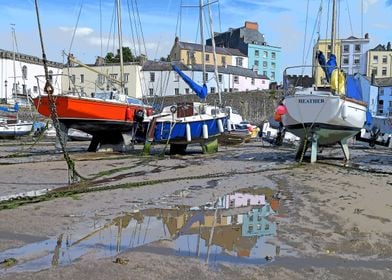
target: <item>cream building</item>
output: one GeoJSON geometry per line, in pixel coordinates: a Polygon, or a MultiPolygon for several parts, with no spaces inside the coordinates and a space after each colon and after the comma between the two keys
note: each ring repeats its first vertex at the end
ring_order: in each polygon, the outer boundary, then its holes
{"type": "MultiPolygon", "coordinates": [[[[120,90],[120,85],[110,80],[109,77],[120,82],[120,65],[117,63],[105,65],[99,62],[103,60],[98,58],[96,64],[87,64],[89,65],[72,63],[70,67],[65,66],[63,70],[64,76],[62,82],[63,91],[77,92],[83,96],[92,96],[93,93],[98,91],[115,89],[120,90]]],[[[143,78],[141,75],[141,66],[137,63],[124,63],[123,79],[124,87],[124,93],[130,97],[141,98],[143,97],[143,78]]]]}
{"type": "Polygon", "coordinates": [[[367,76],[370,77],[374,74],[374,78],[383,78],[392,77],[392,53],[391,44],[389,41],[386,47],[380,44],[376,47],[374,49],[370,49],[367,54],[367,76]]]}

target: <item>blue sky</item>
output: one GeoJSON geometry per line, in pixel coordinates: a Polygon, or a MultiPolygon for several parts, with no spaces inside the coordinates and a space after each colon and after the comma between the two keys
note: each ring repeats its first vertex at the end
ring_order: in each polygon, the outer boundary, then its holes
{"type": "MultiPolygon", "coordinates": [[[[264,34],[268,44],[282,47],[282,66],[301,64],[304,50],[309,48],[321,0],[272,0],[222,0],[212,5],[213,23],[214,31],[226,31],[229,27],[237,28],[243,26],[246,20],[258,22],[260,32],[264,34]],[[308,16],[306,12],[308,3],[308,16]]],[[[95,57],[114,50],[113,44],[114,40],[109,39],[110,30],[114,0],[39,0],[40,17],[44,34],[44,44],[48,59],[63,62],[62,51],[71,51],[77,58],[85,63],[94,63],[95,57]],[[82,4],[83,6],[78,24],[78,30],[71,46],[72,34],[77,22],[79,11],[82,4]],[[102,21],[100,21],[100,1],[102,5],[102,21]]],[[[177,34],[182,41],[200,42],[198,27],[198,8],[180,8],[181,4],[198,6],[199,0],[137,0],[146,51],[142,50],[151,59],[168,55],[177,34]],[[181,20],[178,18],[181,9],[181,20]]],[[[392,41],[392,0],[340,0],[339,34],[342,39],[351,36],[361,37],[361,25],[364,33],[369,33],[372,47],[392,41]],[[363,26],[361,22],[361,10],[363,10],[363,26]]],[[[1,49],[12,50],[11,24],[15,24],[18,51],[32,55],[41,56],[34,2],[34,0],[0,0],[0,23],[1,49]]],[[[132,50],[139,50],[132,41],[127,1],[122,0],[123,36],[124,45],[130,46],[132,50]]],[[[330,36],[326,26],[328,0],[323,0],[323,17],[320,28],[320,37],[330,36]]],[[[136,2],[129,0],[129,9],[132,13],[131,4],[136,2]]],[[[312,58],[306,55],[307,62],[312,58]]]]}

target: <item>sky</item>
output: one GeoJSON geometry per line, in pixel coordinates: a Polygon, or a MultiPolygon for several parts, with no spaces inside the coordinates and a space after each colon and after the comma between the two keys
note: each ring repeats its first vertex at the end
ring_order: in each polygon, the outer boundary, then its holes
{"type": "MultiPolygon", "coordinates": [[[[310,62],[309,48],[320,33],[320,38],[330,38],[330,22],[328,12],[329,0],[211,0],[212,27],[214,32],[223,32],[231,28],[238,28],[244,26],[245,21],[257,22],[260,30],[269,45],[281,47],[282,51],[281,56],[282,67],[310,62]],[[321,1],[322,5],[321,20],[317,20],[321,1]]],[[[63,52],[74,54],[77,59],[85,63],[94,63],[97,56],[105,56],[107,52],[116,52],[118,40],[114,39],[113,22],[114,0],[38,0],[39,11],[45,50],[48,59],[57,62],[65,62],[63,52]]],[[[174,42],[175,37],[179,36],[181,41],[200,43],[198,0],[121,0],[123,46],[129,46],[135,55],[146,54],[149,59],[157,59],[167,57],[174,42]],[[136,6],[138,11],[138,20],[134,21],[136,6]]],[[[370,41],[370,48],[392,41],[392,0],[339,0],[338,36],[345,39],[350,36],[363,37],[363,33],[369,33],[370,41]]],[[[15,49],[22,53],[42,57],[35,7],[35,0],[0,0],[0,34],[1,38],[0,49],[11,50],[15,49]],[[15,28],[17,45],[13,45],[11,28],[15,28]]],[[[208,34],[210,24],[205,24],[205,38],[210,38],[208,34]]],[[[205,13],[208,18],[207,7],[205,13]]]]}

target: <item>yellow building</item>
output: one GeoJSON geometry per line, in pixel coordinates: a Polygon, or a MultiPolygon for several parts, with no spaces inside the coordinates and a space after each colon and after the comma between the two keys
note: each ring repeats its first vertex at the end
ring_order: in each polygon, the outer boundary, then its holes
{"type": "Polygon", "coordinates": [[[325,57],[328,62],[329,57],[332,52],[336,55],[337,65],[340,65],[341,51],[341,40],[336,40],[336,45],[334,49],[335,50],[332,50],[331,45],[331,40],[330,40],[323,39],[318,41],[314,47],[313,52],[313,74],[315,86],[320,87],[322,87],[329,86],[323,70],[320,66],[317,60],[316,56],[316,52],[318,51],[322,51],[325,56],[325,57]]]}
{"type": "MultiPolygon", "coordinates": [[[[171,61],[179,61],[187,65],[193,65],[202,64],[202,54],[203,52],[201,44],[182,42],[176,37],[175,41],[170,53],[170,57],[171,61]]],[[[217,58],[217,66],[224,66],[229,65],[234,66],[247,67],[247,56],[236,49],[216,47],[215,51],[217,58]]],[[[205,65],[214,65],[213,49],[212,46],[205,46],[205,65]]]]}
{"type": "Polygon", "coordinates": [[[392,54],[391,45],[389,41],[386,47],[380,44],[376,47],[374,49],[370,49],[367,54],[367,76],[370,77],[374,74],[374,78],[381,78],[392,77],[392,54]]]}

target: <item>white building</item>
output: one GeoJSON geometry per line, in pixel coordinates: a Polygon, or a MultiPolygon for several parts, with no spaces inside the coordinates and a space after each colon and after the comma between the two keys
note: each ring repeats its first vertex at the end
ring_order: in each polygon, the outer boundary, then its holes
{"type": "Polygon", "coordinates": [[[358,38],[351,36],[346,39],[341,39],[341,67],[346,73],[351,74],[359,73],[364,75],[366,74],[367,60],[367,52],[369,49],[369,38],[367,34],[365,34],[365,38],[358,38]]]}
{"type": "MultiPolygon", "coordinates": [[[[22,96],[26,100],[26,95],[37,96],[39,93],[39,87],[42,93],[45,82],[43,62],[40,58],[33,56],[20,53],[16,53],[0,49],[0,101],[12,104],[17,100],[22,100],[22,96]],[[36,76],[41,76],[38,84],[36,76]]],[[[61,75],[63,65],[60,63],[48,61],[48,66],[49,74],[52,79],[53,86],[55,87],[55,91],[61,91],[61,75]]]]}
{"type": "MultiPolygon", "coordinates": [[[[221,92],[245,91],[258,90],[263,90],[269,88],[270,81],[267,77],[259,75],[250,69],[234,66],[218,67],[218,84],[215,78],[214,67],[207,65],[206,68],[206,84],[208,89],[208,93],[217,93],[219,88],[221,92]]],[[[147,61],[142,68],[143,75],[145,78],[145,83],[147,87],[147,95],[152,96],[156,95],[161,96],[180,95],[193,94],[192,90],[179,76],[172,68],[170,62],[161,62],[147,61]]],[[[176,63],[181,70],[197,84],[202,85],[203,83],[203,72],[202,65],[193,65],[188,67],[181,63],[176,63]]]]}

